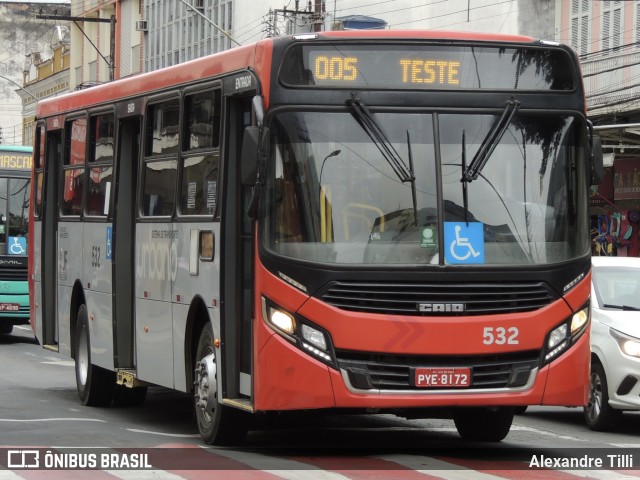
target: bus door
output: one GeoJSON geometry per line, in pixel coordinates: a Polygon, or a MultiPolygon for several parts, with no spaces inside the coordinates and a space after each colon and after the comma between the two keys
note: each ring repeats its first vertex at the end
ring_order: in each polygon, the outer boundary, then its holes
{"type": "MultiPolygon", "coordinates": [[[[44,346],[56,350],[59,338],[58,331],[57,299],[58,271],[65,268],[68,259],[64,258],[64,254],[59,258],[57,243],[58,231],[58,173],[61,167],[63,142],[62,129],[52,131],[48,130],[46,134],[44,176],[44,199],[42,213],[42,283],[43,296],[42,301],[42,336],[41,341],[44,346]]],[[[61,127],[62,122],[58,122],[61,127]]]]}
{"type": "Polygon", "coordinates": [[[251,189],[240,185],[239,168],[243,134],[245,127],[252,124],[252,98],[256,95],[257,79],[247,71],[243,73],[226,79],[224,85],[226,113],[225,117],[226,127],[224,173],[225,207],[221,214],[223,236],[221,250],[222,274],[223,278],[221,295],[222,301],[221,329],[224,340],[222,353],[224,374],[223,395],[224,399],[233,399],[243,405],[252,405],[252,323],[254,282],[253,267],[254,242],[253,223],[246,214],[251,196],[251,189]]]}
{"type": "Polygon", "coordinates": [[[118,204],[111,207],[113,212],[112,252],[112,285],[114,352],[114,366],[118,369],[135,369],[134,342],[134,295],[135,281],[134,256],[135,236],[136,194],[138,179],[138,168],[141,138],[141,103],[128,102],[118,106],[118,148],[116,162],[116,181],[114,198],[118,204]]]}

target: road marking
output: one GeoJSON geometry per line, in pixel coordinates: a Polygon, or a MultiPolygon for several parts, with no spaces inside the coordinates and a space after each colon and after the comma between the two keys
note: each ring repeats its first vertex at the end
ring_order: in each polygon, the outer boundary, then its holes
{"type": "Polygon", "coordinates": [[[576,437],[565,435],[561,435],[557,433],[549,431],[537,429],[537,428],[523,426],[521,425],[513,425],[510,430],[511,432],[516,431],[521,431],[530,432],[542,435],[546,435],[551,436],[555,438],[560,439],[585,442],[590,441],[588,438],[584,438],[576,437]]]}
{"type": "Polygon", "coordinates": [[[0,422],[39,422],[62,421],[78,421],[95,422],[106,423],[105,420],[86,418],[50,418],[28,419],[4,419],[0,418],[0,422]]]}
{"type": "Polygon", "coordinates": [[[23,480],[23,477],[20,476],[12,471],[8,470],[0,470],[0,480],[23,480]]]}
{"type": "MultiPolygon", "coordinates": [[[[184,480],[184,477],[162,470],[154,470],[146,469],[144,470],[104,470],[102,471],[122,480],[156,480],[160,479],[167,480],[184,480]]],[[[0,480],[2,480],[1,476],[0,480]]]]}
{"type": "Polygon", "coordinates": [[[376,457],[396,463],[416,472],[449,480],[504,480],[504,477],[494,475],[462,467],[458,465],[434,458],[417,455],[396,454],[386,455],[376,457]]]}
{"type": "Polygon", "coordinates": [[[176,434],[161,432],[157,432],[145,430],[137,429],[132,429],[128,428],[127,431],[135,433],[141,433],[155,435],[172,437],[183,438],[198,438],[201,436],[198,434],[176,434]]]}
{"type": "Polygon", "coordinates": [[[345,480],[350,478],[339,473],[315,468],[311,465],[294,460],[251,452],[220,449],[212,449],[210,447],[200,446],[215,455],[222,456],[246,465],[257,470],[267,473],[289,480],[311,480],[315,479],[330,480],[345,480]]]}

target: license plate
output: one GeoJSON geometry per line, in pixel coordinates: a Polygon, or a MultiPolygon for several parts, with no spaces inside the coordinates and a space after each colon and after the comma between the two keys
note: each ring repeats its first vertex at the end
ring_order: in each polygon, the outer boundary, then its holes
{"type": "Polygon", "coordinates": [[[19,311],[19,304],[9,303],[0,303],[0,311],[19,311]]]}
{"type": "Polygon", "coordinates": [[[415,387],[469,387],[471,384],[471,373],[470,368],[415,368],[415,387]]]}

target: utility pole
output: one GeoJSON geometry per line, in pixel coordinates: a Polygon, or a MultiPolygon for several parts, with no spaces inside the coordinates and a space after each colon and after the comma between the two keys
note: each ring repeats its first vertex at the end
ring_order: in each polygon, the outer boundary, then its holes
{"type": "MultiPolygon", "coordinates": [[[[274,16],[269,15],[268,37],[270,37],[279,35],[277,24],[278,15],[282,15],[285,20],[290,19],[294,24],[292,31],[286,31],[287,34],[300,32],[295,31],[298,25],[297,20],[299,15],[313,16],[311,9],[311,3],[308,4],[307,10],[299,10],[299,0],[295,0],[295,8],[292,10],[286,8],[280,9],[275,9],[269,12],[274,16]]],[[[312,21],[312,32],[314,25],[312,21]]]]}
{"type": "Polygon", "coordinates": [[[115,74],[115,42],[116,20],[115,16],[113,15],[109,18],[111,19],[91,17],[81,17],[58,15],[36,15],[37,19],[53,20],[72,21],[76,25],[83,35],[109,67],[110,76],[109,80],[113,82],[115,74]],[[83,29],[78,24],[78,22],[110,23],[110,61],[107,60],[97,47],[85,33],[83,29]]]}

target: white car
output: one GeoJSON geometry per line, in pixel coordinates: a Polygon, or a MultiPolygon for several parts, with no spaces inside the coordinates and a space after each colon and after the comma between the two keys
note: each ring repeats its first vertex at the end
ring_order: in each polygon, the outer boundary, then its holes
{"type": "Polygon", "coordinates": [[[592,257],[592,286],[591,368],[590,385],[590,393],[588,403],[584,408],[584,414],[587,425],[593,430],[607,430],[614,426],[620,419],[623,410],[640,410],[640,258],[622,257],[592,257]]]}

